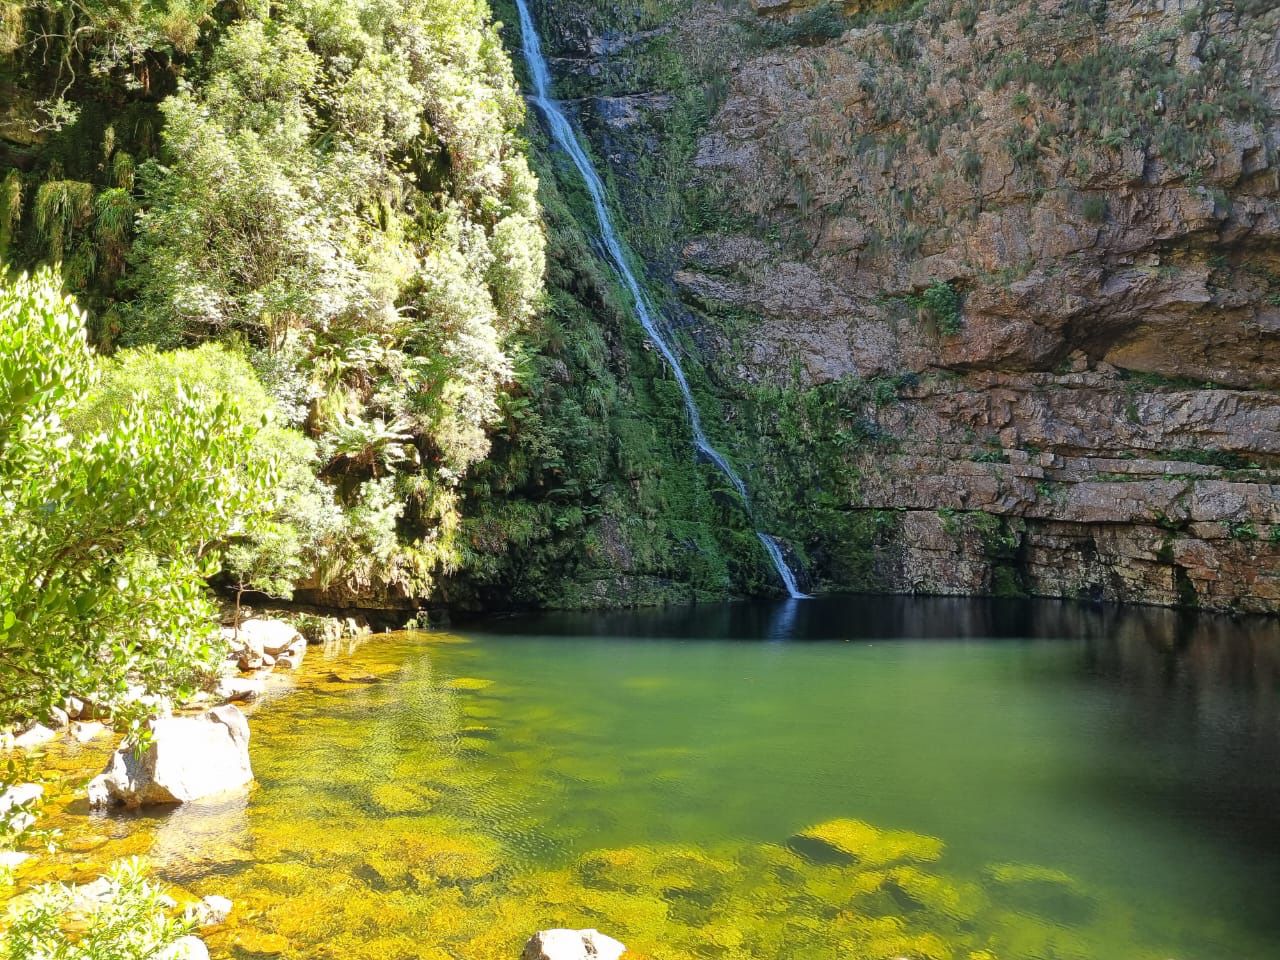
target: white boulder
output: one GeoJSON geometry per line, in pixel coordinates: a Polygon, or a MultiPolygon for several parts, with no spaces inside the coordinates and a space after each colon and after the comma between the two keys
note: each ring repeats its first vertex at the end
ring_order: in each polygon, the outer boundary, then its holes
{"type": "Polygon", "coordinates": [[[618,960],[627,949],[622,943],[594,929],[574,930],[557,928],[538,932],[526,943],[522,956],[523,960],[618,960]]]}
{"type": "Polygon", "coordinates": [[[43,794],[43,788],[40,784],[30,783],[22,783],[13,785],[0,794],[0,822],[5,822],[13,832],[20,833],[33,825],[36,819],[36,815],[25,808],[39,800],[43,794]]]}
{"type": "Polygon", "coordinates": [[[124,744],[114,753],[105,770],[88,785],[90,806],[122,805],[131,808],[149,805],[181,803],[241,788],[253,780],[248,751],[249,729],[243,713],[231,704],[212,709],[202,716],[163,718],[152,722],[150,743],[139,757],[131,744],[124,744]]]}
{"type": "Polygon", "coordinates": [[[265,690],[265,680],[257,678],[223,677],[219,682],[217,689],[217,695],[228,702],[251,702],[260,698],[265,690]]]}
{"type": "Polygon", "coordinates": [[[96,721],[76,721],[71,724],[70,734],[73,739],[80,743],[86,743],[106,734],[109,730],[103,723],[96,721]]]}
{"type": "Polygon", "coordinates": [[[28,749],[42,745],[54,739],[56,735],[55,731],[41,724],[37,723],[15,737],[13,743],[17,748],[28,749]]]}
{"type": "Polygon", "coordinates": [[[252,651],[259,656],[265,655],[275,657],[294,646],[299,640],[305,645],[305,640],[295,627],[281,620],[255,618],[244,621],[240,626],[238,633],[238,646],[252,651]]]}

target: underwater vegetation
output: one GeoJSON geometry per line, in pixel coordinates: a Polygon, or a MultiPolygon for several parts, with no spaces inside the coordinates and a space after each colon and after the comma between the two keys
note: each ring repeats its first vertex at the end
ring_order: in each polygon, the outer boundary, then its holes
{"type": "MultiPolygon", "coordinates": [[[[9,895],[48,879],[88,881],[125,856],[145,855],[181,905],[209,893],[229,897],[235,905],[228,921],[202,932],[215,957],[358,960],[514,959],[531,932],[550,926],[597,927],[624,941],[634,956],[679,960],[710,958],[917,960],[1098,960],[1119,943],[1148,945],[1124,955],[1135,960],[1183,957],[1163,937],[1183,922],[1175,917],[1138,916],[1123,903],[1048,865],[996,861],[979,870],[949,866],[944,839],[849,818],[795,824],[794,833],[767,841],[710,836],[707,843],[599,843],[611,824],[559,824],[566,795],[556,785],[593,784],[618,798],[608,814],[623,819],[667,814],[627,806],[628,784],[618,762],[595,764],[557,753],[555,743],[597,735],[581,718],[516,688],[511,676],[485,677],[485,662],[456,637],[420,635],[413,646],[369,644],[339,664],[320,655],[309,658],[295,692],[258,710],[253,722],[253,757],[259,785],[247,796],[192,805],[158,816],[87,818],[78,799],[80,785],[99,765],[106,746],[52,749],[39,764],[50,790],[45,823],[61,830],[60,851],[21,868],[9,895]]],[[[678,781],[679,748],[654,749],[644,760],[657,777],[678,781]]]]}

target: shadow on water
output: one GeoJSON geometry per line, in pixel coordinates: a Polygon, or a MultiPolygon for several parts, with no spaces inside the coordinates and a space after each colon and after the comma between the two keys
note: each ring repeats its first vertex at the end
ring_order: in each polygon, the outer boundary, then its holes
{"type": "MultiPolygon", "coordinates": [[[[1119,638],[1142,638],[1168,654],[1167,663],[1176,663],[1182,651],[1207,638],[1219,644],[1280,638],[1280,620],[1264,617],[1233,617],[1149,607],[1083,604],[1075,601],[858,595],[834,595],[797,602],[790,600],[659,607],[634,610],[571,611],[491,617],[466,627],[476,632],[496,634],[641,639],[842,641],[924,639],[1070,639],[1090,641],[1119,638]]],[[[1099,664],[1107,659],[1100,651],[1099,664]]]]}

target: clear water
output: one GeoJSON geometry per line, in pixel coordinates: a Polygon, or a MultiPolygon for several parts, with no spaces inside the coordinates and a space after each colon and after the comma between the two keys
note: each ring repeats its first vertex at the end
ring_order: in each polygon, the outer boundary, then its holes
{"type": "Polygon", "coordinates": [[[648,957],[857,958],[1147,958],[1165,960],[1280,957],[1280,638],[1276,621],[1186,617],[1166,611],[975,601],[827,598],[801,602],[497,620],[455,631],[381,636],[355,650],[312,651],[297,688],[254,716],[252,753],[259,784],[250,797],[141,819],[64,817],[75,869],[87,877],[120,853],[147,853],[164,876],[196,893],[224,893],[238,904],[230,923],[209,933],[215,956],[513,958],[530,932],[551,925],[603,928],[648,957]]]}
{"type": "MultiPolygon", "coordinates": [[[[677,383],[690,424],[696,449],[728,479],[738,493],[747,511],[751,512],[751,500],[744,481],[726,457],[711,443],[704,430],[699,409],[684,372],[682,363],[669,335],[663,328],[652,305],[637,279],[605,198],[604,186],[569,119],[551,93],[551,77],[526,0],[515,0],[520,21],[522,50],[533,86],[531,101],[546,119],[552,139],[568,156],[581,177],[591,199],[602,241],[609,260],[631,298],[637,318],[648,337],[665,360],[677,383]]],[[[797,599],[804,597],[777,541],[763,532],[757,532],[759,539],[790,597],[797,599]]]]}

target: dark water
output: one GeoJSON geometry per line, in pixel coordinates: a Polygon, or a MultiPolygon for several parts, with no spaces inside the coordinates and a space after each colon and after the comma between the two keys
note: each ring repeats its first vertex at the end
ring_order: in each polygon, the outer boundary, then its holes
{"type": "Polygon", "coordinates": [[[1068,604],[859,598],[497,619],[445,631],[380,636],[356,650],[312,650],[299,688],[254,717],[252,754],[259,785],[246,801],[184,808],[112,843],[144,844],[162,874],[198,892],[229,895],[238,905],[230,923],[209,934],[215,956],[403,960],[515,958],[530,932],[547,926],[600,927],[655,960],[754,958],[761,960],[1213,960],[1280,957],[1280,632],[1277,620],[1241,620],[1068,604]]]}

